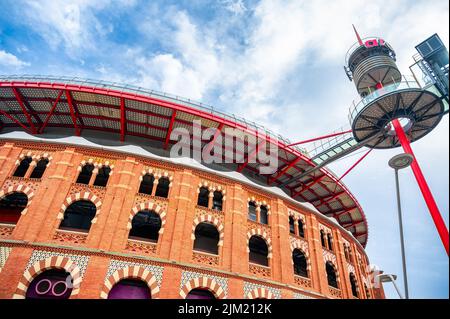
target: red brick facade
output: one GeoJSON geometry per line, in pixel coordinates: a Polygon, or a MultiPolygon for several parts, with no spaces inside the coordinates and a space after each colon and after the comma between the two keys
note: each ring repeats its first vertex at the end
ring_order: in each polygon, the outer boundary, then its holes
{"type": "Polygon", "coordinates": [[[0,225],[1,270],[0,275],[0,298],[23,298],[30,282],[41,272],[52,267],[66,269],[74,276],[74,289],[70,298],[106,298],[113,285],[123,278],[138,278],[147,283],[153,298],[183,298],[194,288],[208,289],[218,298],[353,298],[349,277],[349,271],[357,278],[358,298],[384,298],[382,290],[370,288],[370,275],[367,271],[369,262],[364,250],[352,236],[331,220],[300,205],[259,188],[199,170],[130,154],[118,153],[91,148],[7,140],[0,143],[0,199],[13,191],[26,193],[29,203],[16,225],[0,225]],[[58,229],[65,210],[73,202],[82,199],[89,200],[97,207],[97,213],[87,234],[58,229]],[[154,210],[160,217],[162,225],[157,243],[143,242],[128,238],[133,216],[143,208],[154,210]],[[208,254],[193,250],[195,228],[201,221],[215,225],[220,235],[218,255],[208,254]],[[83,164],[91,162],[97,166],[108,165],[112,171],[106,187],[74,183],[83,164]],[[30,171],[23,177],[12,177],[13,173],[23,155],[39,158],[44,156],[51,160],[41,179],[30,179],[30,171]],[[137,193],[143,173],[152,173],[157,178],[163,176],[171,179],[168,198],[137,193]],[[269,252],[269,267],[249,263],[248,241],[253,234],[261,237],[267,244],[269,252]],[[202,186],[223,193],[223,211],[197,206],[198,190],[202,186]],[[248,201],[253,201],[268,207],[268,224],[247,220],[248,201]],[[308,278],[294,275],[292,255],[293,249],[300,249],[307,258],[308,278]],[[328,287],[325,261],[330,261],[336,269],[339,289],[328,287]],[[296,227],[300,218],[304,226],[304,237],[289,232],[289,216],[294,217],[296,227]],[[333,240],[333,251],[322,247],[319,230],[329,232],[333,240]],[[344,242],[349,248],[353,257],[349,262],[344,254],[344,242]]]}

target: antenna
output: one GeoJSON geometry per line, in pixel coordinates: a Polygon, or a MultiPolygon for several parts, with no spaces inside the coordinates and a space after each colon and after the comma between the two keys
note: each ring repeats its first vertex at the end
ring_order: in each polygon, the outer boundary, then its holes
{"type": "Polygon", "coordinates": [[[356,31],[356,26],[355,28],[354,24],[352,24],[353,28],[359,43],[362,47],[363,43],[363,42],[357,30],[356,31]]]}

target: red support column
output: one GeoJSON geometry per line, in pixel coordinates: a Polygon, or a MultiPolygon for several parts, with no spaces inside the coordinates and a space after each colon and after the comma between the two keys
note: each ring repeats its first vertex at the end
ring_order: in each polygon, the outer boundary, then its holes
{"type": "Polygon", "coordinates": [[[63,90],[61,90],[58,95],[51,109],[44,122],[39,131],[39,133],[43,134],[44,129],[47,125],[50,119],[53,114],[58,103],[63,93],[63,90]]]}
{"type": "Polygon", "coordinates": [[[122,141],[122,143],[125,139],[126,127],[126,122],[125,103],[125,99],[122,97],[120,100],[121,121],[121,132],[120,141],[122,141]]]}
{"type": "Polygon", "coordinates": [[[394,119],[392,122],[400,142],[405,152],[413,156],[414,159],[411,165],[413,172],[429,210],[436,227],[438,231],[439,235],[448,255],[449,253],[449,233],[432,194],[430,190],[411,147],[408,139],[398,119],[394,119]]]}
{"type": "Polygon", "coordinates": [[[167,149],[170,139],[170,136],[173,129],[173,127],[175,120],[177,112],[176,110],[173,110],[169,126],[165,141],[164,145],[164,149],[167,149]]]}
{"type": "Polygon", "coordinates": [[[20,95],[20,94],[14,86],[13,89],[12,87],[15,96],[23,112],[26,117],[31,129],[32,133],[35,134],[37,133],[36,127],[34,125],[32,121],[32,119],[25,106],[21,96],[20,95]]]}
{"type": "Polygon", "coordinates": [[[75,128],[75,132],[76,136],[80,136],[80,130],[77,124],[77,118],[74,109],[72,97],[69,91],[67,89],[65,92],[66,94],[67,102],[69,106],[71,117],[75,128]]]}

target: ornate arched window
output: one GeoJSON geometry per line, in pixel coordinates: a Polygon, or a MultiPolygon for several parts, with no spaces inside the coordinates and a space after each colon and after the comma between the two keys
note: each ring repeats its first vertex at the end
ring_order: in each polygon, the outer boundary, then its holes
{"type": "Polygon", "coordinates": [[[292,255],[294,267],[294,274],[300,276],[304,277],[308,277],[307,264],[306,256],[305,255],[302,251],[298,249],[294,249],[292,255]]]}
{"type": "Polygon", "coordinates": [[[206,289],[198,288],[194,288],[196,289],[193,289],[187,294],[186,299],[216,299],[215,295],[210,291],[206,289]]]}
{"type": "Polygon", "coordinates": [[[254,221],[258,220],[257,219],[256,203],[254,201],[250,201],[248,204],[248,219],[254,221]]]}
{"type": "Polygon", "coordinates": [[[195,250],[217,255],[218,253],[218,245],[220,237],[219,231],[217,229],[214,225],[208,223],[202,222],[197,225],[195,229],[194,251],[195,250]]]}
{"type": "Polygon", "coordinates": [[[89,184],[94,168],[94,165],[92,164],[85,164],[81,169],[81,170],[76,181],[76,183],[85,184],[89,184]]]}
{"type": "Polygon", "coordinates": [[[264,239],[258,236],[254,235],[249,240],[249,261],[252,263],[261,265],[266,266],[268,266],[268,246],[264,239]]]}
{"type": "Polygon", "coordinates": [[[265,205],[261,205],[260,208],[260,223],[268,225],[268,210],[266,206],[265,205]]]}
{"type": "Polygon", "coordinates": [[[320,236],[321,242],[322,247],[327,248],[326,243],[325,233],[322,229],[320,232],[320,236]]]}
{"type": "Polygon", "coordinates": [[[38,179],[42,177],[44,173],[49,162],[49,160],[45,158],[41,158],[37,163],[36,166],[33,170],[30,176],[30,178],[34,178],[38,179]]]}
{"type": "Polygon", "coordinates": [[[197,204],[198,206],[207,207],[208,207],[209,199],[209,192],[208,188],[204,187],[200,187],[198,195],[198,199],[197,204]]]}
{"type": "Polygon", "coordinates": [[[50,269],[43,272],[33,279],[27,289],[26,296],[24,296],[28,299],[68,299],[72,292],[73,281],[71,275],[66,270],[62,269],[50,269]]]}
{"type": "Polygon", "coordinates": [[[295,234],[295,222],[293,217],[291,216],[289,216],[289,231],[291,234],[295,234]]]}
{"type": "Polygon", "coordinates": [[[59,227],[61,229],[71,230],[75,231],[88,232],[91,226],[92,221],[96,214],[96,208],[95,204],[90,201],[86,200],[81,200],[74,202],[67,207],[64,213],[64,218],[61,223],[59,227]]]}
{"type": "Polygon", "coordinates": [[[102,166],[102,167],[98,169],[98,172],[95,178],[94,184],[92,185],[96,186],[100,186],[104,187],[106,186],[111,172],[111,168],[108,166],[102,166]]]}
{"type": "Polygon", "coordinates": [[[213,207],[211,207],[215,210],[222,211],[223,205],[223,193],[220,191],[214,191],[213,196],[213,207]]]}
{"type": "Polygon", "coordinates": [[[146,210],[142,210],[135,215],[132,220],[132,227],[129,234],[129,239],[134,239],[146,241],[157,242],[159,238],[159,233],[162,224],[161,219],[159,215],[153,211],[146,210]]]}
{"type": "Polygon", "coordinates": [[[142,178],[139,189],[139,193],[151,195],[152,193],[155,179],[153,175],[151,174],[145,174],[142,178]]]}
{"type": "Polygon", "coordinates": [[[355,276],[353,273],[351,273],[349,274],[350,282],[351,286],[352,294],[354,297],[358,298],[358,294],[357,283],[355,276]]]}
{"type": "Polygon", "coordinates": [[[159,177],[158,183],[156,189],[155,196],[166,198],[168,198],[170,183],[170,182],[169,178],[165,177],[161,177],[160,179],[159,177]]]}
{"type": "Polygon", "coordinates": [[[18,220],[20,219],[21,213],[26,207],[28,203],[28,199],[27,195],[21,192],[14,192],[7,195],[0,199],[0,223],[9,224],[17,224],[18,220]]]}
{"type": "Polygon", "coordinates": [[[26,157],[24,157],[20,162],[20,163],[13,174],[13,176],[18,177],[24,177],[26,174],[29,168],[32,161],[32,158],[28,156],[26,157]]]}
{"type": "Polygon", "coordinates": [[[143,280],[137,279],[127,278],[129,279],[123,279],[121,280],[113,286],[108,295],[108,299],[151,299],[151,292],[148,286],[143,280]]]}
{"type": "Polygon", "coordinates": [[[328,249],[331,250],[333,250],[333,243],[332,236],[329,232],[327,235],[327,237],[328,249]]]}
{"type": "Polygon", "coordinates": [[[337,277],[336,271],[333,264],[330,262],[326,262],[326,269],[328,285],[335,288],[338,288],[337,277]]]}
{"type": "Polygon", "coordinates": [[[298,219],[298,233],[300,237],[304,238],[305,236],[304,229],[304,225],[302,220],[300,219],[298,219]]]}

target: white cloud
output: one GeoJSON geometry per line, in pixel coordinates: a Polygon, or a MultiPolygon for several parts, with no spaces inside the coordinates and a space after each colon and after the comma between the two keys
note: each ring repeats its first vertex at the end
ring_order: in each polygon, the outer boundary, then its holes
{"type": "Polygon", "coordinates": [[[30,63],[22,61],[14,55],[3,50],[0,50],[0,65],[2,65],[6,67],[10,67],[19,69],[30,65],[30,63]]]}
{"type": "Polygon", "coordinates": [[[222,3],[224,5],[226,9],[235,14],[238,15],[245,13],[247,10],[247,9],[243,1],[244,0],[223,0],[222,3]]]}

